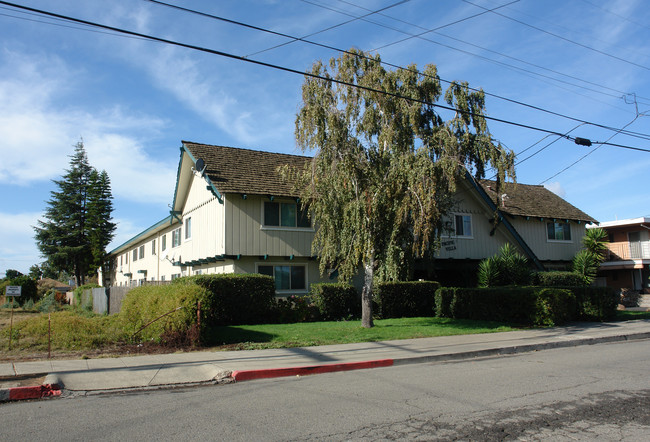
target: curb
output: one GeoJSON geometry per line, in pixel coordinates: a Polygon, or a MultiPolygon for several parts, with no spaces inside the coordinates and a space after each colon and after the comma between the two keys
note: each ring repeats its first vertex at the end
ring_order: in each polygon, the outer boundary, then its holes
{"type": "Polygon", "coordinates": [[[57,397],[61,395],[61,390],[58,385],[46,384],[38,386],[20,387],[16,387],[0,390],[0,402],[33,399],[39,399],[47,397],[57,397]]]}
{"type": "Polygon", "coordinates": [[[381,359],[375,360],[359,362],[353,362],[333,364],[293,367],[269,369],[245,370],[236,370],[232,372],[231,377],[235,382],[240,382],[250,380],[294,376],[302,376],[335,372],[374,368],[394,366],[394,359],[381,359]]]}
{"type": "Polygon", "coordinates": [[[446,354],[392,359],[384,359],[345,363],[265,369],[249,370],[236,370],[232,372],[231,379],[235,382],[239,382],[251,380],[293,376],[302,376],[335,372],[413,364],[421,363],[453,361],[487,357],[510,355],[545,350],[626,341],[650,339],[650,332],[631,334],[577,339],[507,347],[500,347],[488,349],[446,354]]]}

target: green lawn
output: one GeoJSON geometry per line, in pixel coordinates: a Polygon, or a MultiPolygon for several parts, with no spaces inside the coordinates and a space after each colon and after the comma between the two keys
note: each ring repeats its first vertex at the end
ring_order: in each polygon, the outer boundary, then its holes
{"type": "Polygon", "coordinates": [[[359,320],[349,321],[256,325],[216,327],[210,331],[207,341],[211,345],[230,345],[234,348],[243,349],[276,348],[378,341],[454,335],[510,331],[516,330],[505,323],[421,317],[419,318],[408,318],[376,320],[375,327],[368,329],[362,328],[359,320]]]}

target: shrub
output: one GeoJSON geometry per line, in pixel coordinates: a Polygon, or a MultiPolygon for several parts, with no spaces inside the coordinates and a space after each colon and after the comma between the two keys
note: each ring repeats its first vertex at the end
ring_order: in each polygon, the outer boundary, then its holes
{"type": "Polygon", "coordinates": [[[379,316],[383,318],[418,317],[429,317],[435,315],[435,309],[436,301],[435,296],[440,284],[433,281],[411,281],[407,282],[392,282],[380,283],[375,286],[374,298],[377,304],[379,316]]]}
{"type": "MultiPolygon", "coordinates": [[[[36,281],[25,275],[23,275],[12,279],[5,285],[14,286],[21,286],[21,296],[15,297],[15,301],[21,305],[23,305],[28,302],[31,301],[32,304],[38,300],[38,296],[37,287],[36,281]]],[[[2,294],[4,295],[4,289],[2,294]]]]}
{"type": "Polygon", "coordinates": [[[575,272],[563,271],[552,271],[548,272],[538,272],[533,275],[533,284],[538,286],[549,287],[566,287],[583,286],[585,285],[583,276],[575,272]]]}
{"type": "Polygon", "coordinates": [[[318,284],[312,284],[310,290],[310,296],[314,305],[318,310],[322,320],[336,320],[347,319],[353,317],[358,317],[360,314],[361,303],[359,295],[357,291],[353,286],[342,283],[322,283],[318,284]]]}
{"type": "Polygon", "coordinates": [[[152,339],[157,342],[162,342],[165,335],[172,333],[189,333],[197,321],[197,309],[198,301],[201,301],[202,321],[205,314],[211,309],[209,292],[203,287],[190,283],[158,286],[142,286],[130,290],[123,302],[121,311],[119,315],[123,320],[130,335],[137,333],[137,337],[144,340],[152,339]],[[152,323],[145,328],[138,332],[144,325],[168,313],[168,315],[152,323]],[[179,310],[173,311],[179,306],[179,310]]]}
{"type": "Polygon", "coordinates": [[[585,321],[604,321],[613,319],[616,315],[618,305],[620,296],[613,288],[607,287],[571,287],[567,289],[572,291],[576,297],[577,307],[577,319],[585,321]]]}
{"type": "Polygon", "coordinates": [[[496,256],[482,260],[479,265],[478,278],[480,287],[489,287],[515,285],[524,285],[530,283],[530,272],[527,259],[521,254],[517,252],[515,248],[508,243],[505,243],[496,256]]]}
{"type": "Polygon", "coordinates": [[[266,322],[271,318],[275,293],[275,286],[273,278],[269,276],[256,274],[218,274],[216,275],[199,275],[175,279],[173,285],[196,284],[208,290],[210,298],[211,309],[206,319],[210,325],[233,325],[258,324],[266,322]]]}
{"type": "Polygon", "coordinates": [[[278,323],[288,323],[307,322],[316,320],[320,315],[318,309],[313,305],[308,297],[290,296],[286,298],[276,298],[273,303],[272,312],[273,310],[271,321],[278,323]]]}
{"type": "Polygon", "coordinates": [[[575,314],[575,299],[570,290],[565,290],[534,287],[499,287],[497,288],[440,288],[436,294],[436,311],[438,316],[458,319],[489,320],[515,323],[525,325],[552,325],[561,323],[573,318],[575,314]]]}

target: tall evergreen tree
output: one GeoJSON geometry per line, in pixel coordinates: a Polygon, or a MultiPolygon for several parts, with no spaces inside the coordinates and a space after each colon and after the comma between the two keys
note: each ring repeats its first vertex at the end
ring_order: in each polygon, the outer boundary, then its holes
{"type": "Polygon", "coordinates": [[[38,220],[35,237],[38,248],[50,267],[57,271],[64,271],[73,274],[78,285],[84,284],[86,276],[97,268],[95,264],[108,242],[96,240],[93,247],[92,239],[98,234],[107,233],[109,243],[115,227],[110,221],[111,202],[110,183],[104,171],[101,175],[89,164],[83,142],[79,142],[75,147],[75,151],[70,160],[70,165],[62,179],[53,181],[58,190],[52,191],[45,212],[45,221],[38,220]],[[92,250],[97,247],[97,251],[92,250]]]}
{"type": "Polygon", "coordinates": [[[88,206],[87,211],[88,223],[91,227],[89,230],[89,240],[92,253],[92,269],[102,268],[102,275],[108,275],[108,270],[106,263],[106,248],[113,238],[116,224],[112,222],[111,216],[113,208],[112,201],[112,195],[109,176],[105,170],[98,172],[95,170],[91,173],[88,197],[88,206]]]}
{"type": "Polygon", "coordinates": [[[408,257],[432,252],[443,228],[442,219],[452,208],[456,182],[464,176],[466,168],[481,178],[487,166],[496,168],[499,183],[514,174],[513,154],[492,141],[484,116],[484,93],[470,91],[466,83],[452,83],[444,95],[447,106],[456,109],[455,115],[446,123],[436,111],[435,104],[443,93],[435,66],[427,65],[421,76],[414,65],[405,70],[385,71],[378,56],[368,56],[360,51],[349,51],[326,65],[320,62],[314,64],[302,87],[302,105],[295,120],[297,145],[304,151],[316,151],[312,163],[302,171],[284,170],[285,175],[294,177],[301,191],[301,200],[307,204],[318,228],[313,245],[314,251],[320,258],[321,271],[336,267],[342,280],[350,279],[361,267],[365,273],[362,294],[362,326],[372,327],[372,292],[375,279],[398,279],[408,257]]]}

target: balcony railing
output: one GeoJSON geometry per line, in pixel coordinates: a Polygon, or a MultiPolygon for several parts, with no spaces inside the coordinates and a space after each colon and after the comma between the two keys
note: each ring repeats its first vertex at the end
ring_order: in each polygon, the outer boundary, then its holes
{"type": "Polygon", "coordinates": [[[616,242],[608,244],[609,252],[606,260],[623,260],[646,259],[650,259],[650,242],[646,241],[642,242],[616,242]]]}

